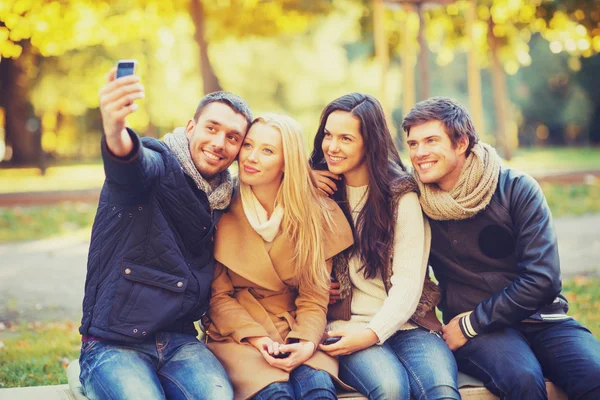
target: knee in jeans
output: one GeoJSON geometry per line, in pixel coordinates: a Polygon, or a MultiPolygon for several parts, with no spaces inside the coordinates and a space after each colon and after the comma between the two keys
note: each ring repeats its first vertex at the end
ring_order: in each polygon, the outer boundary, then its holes
{"type": "Polygon", "coordinates": [[[566,389],[570,397],[585,400],[593,400],[600,399],[600,380],[597,378],[600,377],[600,365],[596,369],[590,368],[585,376],[577,379],[577,381],[573,383],[572,387],[566,389]]]}
{"type": "Polygon", "coordinates": [[[502,386],[505,386],[505,391],[517,393],[528,393],[545,392],[545,381],[543,376],[539,371],[530,369],[515,369],[512,374],[507,374],[503,377],[502,386]]]}
{"type": "Polygon", "coordinates": [[[275,382],[262,389],[262,390],[253,397],[253,400],[259,399],[260,400],[294,400],[290,390],[288,387],[287,383],[279,382],[275,382]]]}
{"type": "Polygon", "coordinates": [[[451,386],[443,385],[432,387],[425,391],[417,400],[460,400],[461,398],[459,393],[457,389],[451,386]]]}
{"type": "Polygon", "coordinates": [[[382,399],[408,399],[410,394],[410,387],[404,387],[400,384],[399,380],[395,380],[389,379],[390,380],[380,381],[377,386],[373,388],[367,397],[371,400],[382,399]]]}

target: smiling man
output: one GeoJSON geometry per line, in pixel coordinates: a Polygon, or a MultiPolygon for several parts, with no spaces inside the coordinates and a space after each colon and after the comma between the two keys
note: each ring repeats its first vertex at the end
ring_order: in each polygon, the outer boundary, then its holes
{"type": "Polygon", "coordinates": [[[600,345],[588,330],[566,314],[569,305],[561,292],[560,269],[556,236],[545,197],[536,181],[528,175],[503,166],[495,150],[490,146],[480,142],[469,114],[460,104],[448,98],[437,97],[418,103],[406,116],[403,123],[412,162],[421,193],[420,199],[423,210],[431,220],[432,237],[430,263],[442,289],[441,308],[444,320],[443,336],[455,356],[460,370],[481,380],[490,391],[503,399],[546,399],[545,376],[564,390],[573,399],[600,399],[600,345]]]}
{"type": "Polygon", "coordinates": [[[227,169],[236,158],[252,117],[249,107],[241,98],[226,92],[211,93],[202,99],[193,118],[160,141],[150,138],[139,138],[134,131],[126,127],[126,117],[137,109],[135,101],[145,95],[139,77],[133,75],[115,79],[115,69],[108,74],[108,84],[99,92],[104,134],[101,146],[106,177],[92,231],[81,326],[82,344],[80,359],[80,380],[89,399],[131,399],[188,398],[221,399],[233,398],[232,387],[222,366],[204,344],[198,341],[194,323],[207,312],[214,267],[212,239],[216,223],[231,201],[233,187],[232,180],[227,169]]]}

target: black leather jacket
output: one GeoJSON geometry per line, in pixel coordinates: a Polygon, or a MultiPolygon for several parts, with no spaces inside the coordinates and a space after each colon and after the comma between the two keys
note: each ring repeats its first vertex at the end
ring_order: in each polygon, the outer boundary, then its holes
{"type": "Polygon", "coordinates": [[[439,282],[442,293],[441,308],[445,323],[462,312],[473,311],[469,317],[470,328],[473,335],[494,331],[522,321],[559,321],[567,318],[568,303],[561,293],[560,267],[557,240],[549,208],[539,185],[532,177],[509,168],[502,167],[500,173],[498,185],[488,207],[470,219],[449,221],[431,221],[432,241],[430,263],[439,282]]]}

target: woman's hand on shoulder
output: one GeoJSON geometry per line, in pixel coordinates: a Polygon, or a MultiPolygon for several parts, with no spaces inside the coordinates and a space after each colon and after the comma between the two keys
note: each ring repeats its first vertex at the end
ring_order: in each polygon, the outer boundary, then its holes
{"type": "Polygon", "coordinates": [[[319,349],[327,353],[328,355],[333,356],[348,355],[369,347],[379,342],[378,337],[371,329],[367,328],[358,332],[332,331],[328,332],[328,337],[333,337],[337,336],[342,338],[334,344],[326,345],[323,344],[319,345],[319,349]]]}
{"type": "Polygon", "coordinates": [[[341,291],[339,282],[335,281],[331,281],[330,285],[329,296],[329,304],[331,305],[336,303],[341,300],[340,293],[341,291]]]}
{"type": "Polygon", "coordinates": [[[312,174],[317,184],[317,188],[321,190],[325,195],[330,196],[334,194],[337,190],[337,186],[335,182],[341,179],[341,177],[327,170],[311,170],[312,174]]]}

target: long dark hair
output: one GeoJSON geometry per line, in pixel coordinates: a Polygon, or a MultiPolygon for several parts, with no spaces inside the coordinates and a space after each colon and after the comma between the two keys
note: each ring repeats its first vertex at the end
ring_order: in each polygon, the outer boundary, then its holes
{"type": "Polygon", "coordinates": [[[360,132],[364,140],[366,164],[368,172],[369,186],[367,200],[354,225],[347,199],[345,184],[338,185],[338,189],[332,197],[340,206],[353,229],[355,244],[345,255],[359,254],[365,279],[375,278],[379,273],[384,280],[384,272],[388,266],[393,242],[395,223],[394,212],[397,183],[405,179],[411,179],[404,166],[390,134],[382,107],[377,99],[367,94],[351,93],[334,100],[326,106],[321,115],[320,122],[314,141],[314,147],[310,159],[311,168],[319,170],[326,170],[327,166],[322,147],[325,126],[329,115],[335,111],[347,111],[360,120],[360,132]]]}

